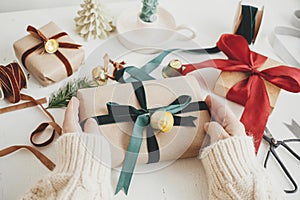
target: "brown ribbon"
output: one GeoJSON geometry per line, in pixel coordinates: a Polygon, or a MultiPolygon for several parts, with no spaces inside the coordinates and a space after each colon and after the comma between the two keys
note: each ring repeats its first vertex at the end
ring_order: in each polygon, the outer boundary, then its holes
{"type": "Polygon", "coordinates": [[[20,101],[21,99],[21,94],[20,92],[22,88],[26,88],[27,87],[27,83],[25,75],[18,64],[19,63],[10,63],[9,65],[5,66],[0,65],[0,84],[2,88],[5,97],[12,103],[16,103],[20,101]]]}
{"type": "Polygon", "coordinates": [[[11,146],[2,150],[0,150],[0,157],[3,157],[21,149],[26,149],[33,153],[36,157],[36,158],[40,160],[42,164],[48,168],[48,169],[52,171],[55,167],[55,164],[48,158],[42,153],[35,148],[30,146],[20,145],[14,145],[16,146],[11,146]]]}
{"type": "MultiPolygon", "coordinates": [[[[24,67],[26,67],[25,62],[27,57],[32,53],[37,50],[43,48],[45,51],[44,47],[45,43],[50,39],[54,39],[56,40],[62,37],[67,35],[67,33],[65,32],[61,32],[49,38],[46,37],[43,33],[32,26],[29,25],[27,28],[27,31],[42,42],[29,49],[24,53],[23,54],[21,60],[24,67]]],[[[65,66],[66,70],[67,76],[71,76],[73,73],[73,71],[70,63],[66,57],[58,50],[54,53],[59,59],[60,59],[65,66]]],[[[78,44],[69,43],[65,42],[58,42],[60,48],[77,49],[82,46],[78,44]]]]}
{"type": "MultiPolygon", "coordinates": [[[[28,95],[21,93],[21,89],[27,87],[27,81],[24,73],[18,63],[11,63],[6,66],[0,66],[0,84],[4,94],[4,97],[8,99],[12,103],[16,103],[22,100],[26,100],[31,102],[41,107],[41,108],[47,115],[52,121],[43,123],[31,134],[30,139],[31,143],[36,146],[44,146],[52,142],[54,138],[56,131],[60,135],[62,131],[60,126],[56,123],[54,117],[45,109],[41,103],[32,97],[28,95]],[[42,143],[34,143],[34,137],[38,134],[45,130],[49,125],[53,127],[53,131],[51,137],[46,141],[42,143]]],[[[52,170],[55,166],[51,160],[50,160],[36,149],[32,147],[22,145],[24,146],[12,146],[7,148],[0,151],[0,157],[7,155],[16,151],[22,148],[28,149],[30,151],[49,169],[52,170]]]]}

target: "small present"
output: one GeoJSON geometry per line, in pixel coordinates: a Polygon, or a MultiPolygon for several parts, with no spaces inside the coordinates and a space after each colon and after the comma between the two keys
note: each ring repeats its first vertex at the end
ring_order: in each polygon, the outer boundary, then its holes
{"type": "Polygon", "coordinates": [[[223,96],[232,101],[244,106],[244,111],[241,117],[241,122],[244,124],[247,134],[254,137],[256,152],[260,145],[268,119],[272,109],[275,105],[276,101],[281,89],[296,93],[300,91],[300,70],[295,68],[284,65],[267,57],[252,51],[249,48],[247,42],[242,36],[229,34],[223,34],[217,44],[218,47],[229,59],[214,59],[203,64],[214,63],[212,64],[217,68],[222,70],[219,78],[216,83],[214,90],[217,94],[223,96]]]}
{"type": "MultiPolygon", "coordinates": [[[[94,117],[98,122],[100,131],[111,144],[112,156],[112,167],[120,166],[123,163],[122,172],[128,172],[132,175],[134,169],[123,169],[129,166],[135,167],[135,163],[151,163],[160,161],[175,160],[179,158],[185,158],[197,156],[205,136],[204,128],[204,123],[210,121],[210,117],[207,106],[203,100],[201,89],[195,78],[191,76],[179,77],[161,80],[155,80],[123,84],[119,84],[79,90],[77,96],[80,101],[80,121],[84,121],[89,118],[94,117]]],[[[123,182],[130,181],[128,177],[122,180],[122,174],[120,177],[117,192],[124,187],[127,192],[129,184],[123,182]]]]}
{"type": "Polygon", "coordinates": [[[80,47],[82,46],[74,43],[74,42],[67,33],[62,31],[55,23],[51,22],[38,30],[32,26],[28,26],[27,30],[30,34],[22,38],[14,43],[14,47],[15,53],[18,59],[29,72],[44,86],[46,86],[52,83],[60,81],[67,77],[72,75],[80,66],[84,60],[84,50],[80,47]]]}
{"type": "Polygon", "coordinates": [[[229,59],[215,59],[209,60],[199,63],[183,65],[183,69],[181,73],[185,75],[195,70],[210,67],[222,70],[221,74],[216,83],[214,91],[218,94],[225,97],[230,100],[244,106],[244,110],[240,120],[244,125],[247,134],[254,137],[255,147],[257,151],[261,142],[268,119],[272,109],[275,105],[276,101],[281,89],[296,93],[300,92],[300,70],[293,67],[286,66],[267,57],[250,50],[247,41],[243,36],[232,34],[223,34],[217,43],[217,46],[229,59]]]}
{"type": "MultiPolygon", "coordinates": [[[[226,97],[226,95],[231,88],[237,83],[249,77],[248,76],[247,74],[242,72],[238,72],[222,71],[218,79],[215,84],[214,91],[217,94],[221,96],[226,97]]],[[[272,109],[274,108],[281,89],[275,85],[263,79],[269,99],[270,105],[272,109]]],[[[258,68],[257,69],[258,71],[262,71],[266,69],[272,68],[277,66],[282,65],[282,64],[272,59],[268,58],[264,64],[258,68]]]]}

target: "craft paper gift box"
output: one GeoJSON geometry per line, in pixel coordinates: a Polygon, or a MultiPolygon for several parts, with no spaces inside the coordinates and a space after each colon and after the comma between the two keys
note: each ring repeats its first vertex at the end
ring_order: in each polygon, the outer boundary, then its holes
{"type": "MultiPolygon", "coordinates": [[[[196,127],[182,126],[174,126],[170,132],[166,133],[155,133],[157,139],[160,152],[160,161],[169,160],[174,160],[180,158],[194,157],[198,155],[201,146],[204,139],[205,133],[203,127],[204,123],[210,121],[210,116],[207,110],[195,111],[177,114],[180,116],[190,116],[195,117],[194,123],[196,127]]],[[[123,105],[131,105],[138,109],[141,108],[133,89],[132,84],[119,84],[79,90],[77,95],[80,101],[80,122],[88,118],[108,114],[106,103],[111,102],[123,105]]],[[[194,77],[189,76],[185,77],[179,77],[161,80],[145,81],[143,83],[145,90],[148,108],[155,108],[169,105],[177,98],[182,95],[188,95],[192,98],[191,102],[197,102],[203,100],[201,89],[194,77]]],[[[134,122],[118,122],[99,126],[100,132],[107,138],[111,145],[112,151],[112,167],[120,166],[124,159],[127,148],[133,129],[134,122]]],[[[148,163],[148,155],[145,136],[144,136],[138,158],[138,163],[148,163]]]]}
{"type": "MultiPolygon", "coordinates": [[[[219,95],[225,97],[228,92],[234,85],[242,80],[246,79],[249,75],[246,74],[242,72],[236,72],[222,71],[216,83],[214,88],[214,92],[219,95]]],[[[273,84],[265,80],[264,79],[264,84],[265,84],[269,99],[271,108],[274,108],[281,89],[273,84]]],[[[260,67],[256,70],[260,71],[278,66],[282,65],[282,63],[280,63],[272,59],[268,58],[266,62],[260,67]]]]}
{"type": "Polygon", "coordinates": [[[290,92],[298,93],[300,90],[300,70],[295,68],[284,65],[267,57],[250,50],[247,41],[243,36],[234,34],[223,34],[217,43],[217,47],[226,55],[228,59],[212,59],[199,63],[182,65],[184,68],[182,72],[183,75],[195,70],[210,67],[222,70],[222,71],[215,85],[214,92],[230,100],[244,106],[244,110],[240,119],[245,127],[247,135],[253,136],[256,151],[258,151],[266,126],[270,114],[275,105],[277,99],[280,92],[280,88],[290,92]]]}
{"type": "Polygon", "coordinates": [[[23,66],[28,69],[37,80],[44,86],[46,86],[52,83],[60,81],[69,76],[78,69],[84,60],[84,50],[79,45],[75,44],[73,40],[54,23],[50,22],[38,30],[37,31],[34,27],[28,26],[27,30],[30,34],[22,38],[14,43],[14,48],[16,56],[23,66]],[[52,41],[49,53],[46,49],[47,42],[54,37],[54,41],[52,41]],[[57,48],[55,52],[50,52],[55,44],[57,48]]]}

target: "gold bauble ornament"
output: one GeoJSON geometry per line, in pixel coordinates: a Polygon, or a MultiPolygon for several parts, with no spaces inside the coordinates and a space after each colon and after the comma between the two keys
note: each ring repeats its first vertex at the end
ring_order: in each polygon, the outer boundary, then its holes
{"type": "Polygon", "coordinates": [[[92,74],[93,78],[98,85],[102,86],[107,84],[108,78],[107,73],[102,66],[97,66],[99,67],[95,67],[92,71],[92,74]]]}
{"type": "Polygon", "coordinates": [[[48,39],[44,46],[46,52],[51,54],[56,52],[58,50],[59,46],[59,44],[57,40],[53,39],[49,39],[49,41],[48,39]]]}
{"type": "Polygon", "coordinates": [[[166,133],[171,131],[172,127],[173,129],[174,122],[174,118],[172,114],[172,113],[165,111],[155,111],[151,116],[150,120],[150,124],[153,129],[159,130],[166,133]]]}

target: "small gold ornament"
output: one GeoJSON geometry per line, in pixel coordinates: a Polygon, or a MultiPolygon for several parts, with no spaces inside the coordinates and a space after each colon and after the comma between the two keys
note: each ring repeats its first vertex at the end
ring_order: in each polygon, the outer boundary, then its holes
{"type": "Polygon", "coordinates": [[[105,70],[102,66],[97,66],[99,67],[95,67],[92,71],[92,74],[93,78],[98,85],[102,86],[107,84],[108,78],[107,72],[105,70]]]}
{"type": "Polygon", "coordinates": [[[173,129],[174,122],[174,118],[172,114],[172,113],[165,111],[155,111],[151,116],[150,120],[150,124],[153,129],[156,129],[166,133],[171,131],[172,127],[173,129]]]}
{"type": "Polygon", "coordinates": [[[118,70],[124,68],[124,66],[125,62],[123,61],[119,63],[111,60],[108,55],[109,54],[105,54],[103,58],[104,60],[104,67],[100,66],[95,67],[92,71],[92,76],[95,82],[100,86],[106,85],[108,81],[108,79],[115,80],[115,74],[117,71],[118,70]],[[110,63],[113,65],[114,69],[112,75],[109,74],[108,69],[110,63]]]}
{"type": "Polygon", "coordinates": [[[51,54],[56,52],[58,50],[59,46],[59,44],[57,40],[53,39],[49,39],[49,41],[48,39],[44,46],[46,52],[51,54]]]}
{"type": "Polygon", "coordinates": [[[162,69],[162,75],[164,78],[180,76],[181,74],[180,72],[182,65],[181,61],[177,59],[173,59],[175,60],[171,60],[169,64],[162,69]]]}

